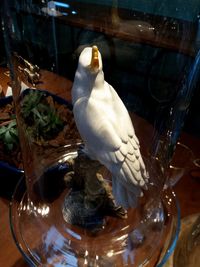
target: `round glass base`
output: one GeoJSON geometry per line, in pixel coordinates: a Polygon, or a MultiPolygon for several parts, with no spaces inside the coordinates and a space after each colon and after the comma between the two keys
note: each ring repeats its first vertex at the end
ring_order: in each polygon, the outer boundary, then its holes
{"type": "MultiPolygon", "coordinates": [[[[78,266],[99,266],[103,267],[141,266],[161,266],[165,263],[175,247],[180,227],[180,214],[176,198],[173,192],[169,189],[163,191],[160,197],[155,199],[150,197],[147,202],[141,203],[139,208],[132,208],[127,210],[127,215],[124,219],[109,214],[98,217],[92,213],[91,217],[87,215],[84,219],[84,223],[80,223],[82,219],[82,206],[76,203],[78,191],[75,195],[71,193],[71,189],[65,187],[61,189],[57,188],[57,193],[54,195],[47,195],[39,201],[33,202],[28,198],[26,189],[25,180],[23,177],[18,184],[14,193],[10,207],[10,223],[13,236],[17,246],[24,257],[31,266],[55,267],[78,266]],[[73,220],[69,216],[69,209],[73,220]]],[[[52,187],[50,191],[52,194],[52,187]]]]}
{"type": "Polygon", "coordinates": [[[162,222],[156,216],[151,224],[146,224],[143,222],[136,226],[132,222],[135,215],[128,211],[128,219],[125,220],[108,216],[104,220],[103,225],[98,229],[93,230],[66,223],[63,217],[62,210],[68,189],[64,190],[56,200],[35,206],[27,197],[26,188],[24,178],[17,185],[10,207],[10,221],[12,233],[16,244],[22,254],[31,266],[41,266],[45,267],[50,266],[60,267],[65,266],[121,266],[163,266],[174,249],[178,236],[180,225],[180,214],[176,198],[173,192],[169,189],[163,192],[161,201],[164,219],[162,222]]]}

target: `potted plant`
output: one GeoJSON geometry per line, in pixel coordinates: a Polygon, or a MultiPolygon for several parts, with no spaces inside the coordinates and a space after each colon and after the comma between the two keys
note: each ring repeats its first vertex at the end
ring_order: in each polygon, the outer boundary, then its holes
{"type": "MultiPolygon", "coordinates": [[[[73,142],[77,142],[80,138],[77,130],[75,124],[72,111],[72,107],[68,102],[61,98],[44,90],[27,89],[22,93],[21,108],[21,115],[27,126],[27,130],[32,138],[34,138],[34,142],[41,148],[61,146],[73,142]]],[[[0,176],[4,182],[4,185],[1,190],[3,194],[11,196],[10,195],[16,183],[23,174],[23,167],[19,142],[18,137],[17,125],[16,121],[13,101],[12,96],[11,96],[0,99],[0,152],[0,176]]]]}

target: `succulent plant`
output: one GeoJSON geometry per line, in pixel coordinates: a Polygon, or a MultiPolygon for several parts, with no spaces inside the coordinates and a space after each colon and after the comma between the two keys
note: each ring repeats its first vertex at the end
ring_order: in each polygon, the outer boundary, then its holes
{"type": "Polygon", "coordinates": [[[29,128],[29,132],[35,137],[33,138],[42,139],[40,138],[47,139],[51,138],[54,136],[64,127],[64,123],[63,122],[58,115],[54,105],[50,105],[47,100],[45,93],[40,91],[34,90],[25,95],[22,101],[22,118],[23,116],[25,122],[28,126],[29,128]]]}
{"type": "Polygon", "coordinates": [[[4,144],[6,149],[8,150],[12,150],[14,146],[18,144],[19,140],[18,139],[18,133],[16,123],[16,119],[12,120],[7,124],[0,127],[0,139],[4,144]]]}

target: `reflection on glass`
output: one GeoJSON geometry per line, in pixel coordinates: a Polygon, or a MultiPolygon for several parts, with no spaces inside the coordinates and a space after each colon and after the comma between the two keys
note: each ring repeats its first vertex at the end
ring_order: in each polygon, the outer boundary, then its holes
{"type": "Polygon", "coordinates": [[[197,158],[193,160],[193,162],[196,167],[200,168],[200,158],[197,158]]]}
{"type": "Polygon", "coordinates": [[[184,175],[189,173],[191,177],[195,178],[199,178],[200,176],[200,159],[196,157],[192,150],[191,151],[190,147],[180,142],[178,142],[175,149],[168,171],[168,177],[169,175],[168,181],[166,185],[174,186],[181,178],[184,175]]]}
{"type": "Polygon", "coordinates": [[[169,178],[168,182],[170,186],[174,186],[181,178],[184,174],[188,173],[192,166],[192,162],[194,157],[192,150],[189,147],[182,143],[178,142],[175,149],[174,156],[173,154],[172,160],[169,167],[169,178]]]}
{"type": "Polygon", "coordinates": [[[200,216],[199,214],[195,214],[190,216],[183,219],[182,222],[182,228],[178,243],[174,253],[174,257],[173,262],[174,266],[180,267],[184,266],[191,267],[196,267],[200,266],[199,249],[200,251],[200,216]]]}
{"type": "MultiPolygon", "coordinates": [[[[176,198],[170,188],[163,189],[167,179],[167,171],[188,110],[192,94],[197,84],[200,69],[199,64],[197,15],[198,3],[194,3],[192,8],[186,3],[162,1],[146,1],[144,5],[141,1],[83,1],[34,1],[26,0],[22,1],[2,0],[1,16],[8,58],[8,67],[11,75],[13,97],[16,109],[19,137],[21,144],[26,185],[26,189],[21,191],[20,183],[16,189],[11,208],[11,228],[17,245],[24,256],[34,266],[63,264],[94,266],[144,266],[150,263],[162,266],[175,246],[179,229],[180,216],[176,198]],[[149,179],[143,193],[139,195],[135,206],[131,206],[127,211],[127,218],[121,219],[110,214],[101,214],[100,227],[92,228],[83,227],[80,223],[70,223],[63,218],[63,207],[67,198],[75,188],[66,183],[66,174],[74,171],[72,162],[76,158],[81,142],[74,120],[71,102],[71,89],[73,85],[79,57],[84,48],[97,45],[101,54],[105,79],[116,91],[128,109],[140,146],[140,150],[149,175],[149,179]],[[61,106],[56,94],[68,100],[61,106]],[[53,133],[53,137],[48,134],[50,129],[53,133]],[[49,98],[47,92],[54,93],[49,98]],[[54,123],[49,126],[49,120],[54,123]]],[[[178,173],[172,173],[170,183],[174,184],[184,172],[191,155],[185,151],[186,163],[175,157],[172,161],[171,170],[178,168],[178,173]]],[[[112,188],[112,181],[110,175],[104,170],[102,179],[112,188]]],[[[179,143],[176,150],[188,148],[179,143]]],[[[98,225],[93,216],[92,223],[98,225]]],[[[122,130],[125,128],[123,124],[118,127],[122,130]]],[[[72,209],[77,213],[82,209],[72,209]]],[[[91,165],[86,170],[93,170],[91,165]]],[[[86,87],[90,87],[89,81],[86,87]]]]}

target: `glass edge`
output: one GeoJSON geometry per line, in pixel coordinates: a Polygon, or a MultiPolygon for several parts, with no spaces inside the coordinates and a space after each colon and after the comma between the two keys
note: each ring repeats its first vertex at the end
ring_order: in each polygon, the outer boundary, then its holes
{"type": "Polygon", "coordinates": [[[160,262],[155,266],[158,267],[163,267],[164,265],[172,254],[176,246],[179,236],[181,225],[181,211],[179,203],[175,195],[174,193],[175,205],[177,211],[176,218],[177,218],[176,221],[177,226],[176,227],[175,233],[175,237],[173,241],[172,242],[172,243],[166,252],[164,256],[161,261],[162,262],[160,262]]]}
{"type": "Polygon", "coordinates": [[[27,263],[30,267],[37,267],[37,266],[31,259],[24,251],[23,248],[18,239],[15,232],[13,222],[13,212],[12,210],[13,204],[15,200],[15,195],[18,189],[22,184],[23,180],[25,179],[23,175],[19,180],[12,195],[12,197],[9,204],[9,221],[11,234],[15,243],[15,244],[17,248],[21,254],[23,258],[27,263]]]}

